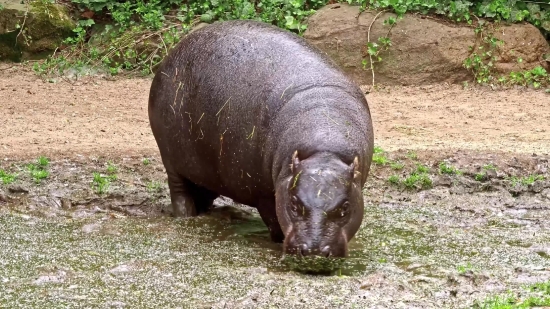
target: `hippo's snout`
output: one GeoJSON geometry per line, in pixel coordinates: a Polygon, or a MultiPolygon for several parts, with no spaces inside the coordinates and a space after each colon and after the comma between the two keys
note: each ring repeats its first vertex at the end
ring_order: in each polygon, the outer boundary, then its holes
{"type": "Polygon", "coordinates": [[[339,239],[335,240],[331,242],[323,241],[314,241],[309,239],[305,239],[294,235],[291,235],[285,243],[284,249],[285,253],[289,254],[293,254],[306,257],[309,256],[332,257],[345,257],[347,250],[347,242],[339,239]]]}
{"type": "Polygon", "coordinates": [[[331,256],[331,250],[330,246],[317,247],[311,246],[305,243],[301,243],[303,244],[298,245],[294,250],[296,253],[302,256],[312,256],[316,255],[318,256],[327,257],[331,256]]]}

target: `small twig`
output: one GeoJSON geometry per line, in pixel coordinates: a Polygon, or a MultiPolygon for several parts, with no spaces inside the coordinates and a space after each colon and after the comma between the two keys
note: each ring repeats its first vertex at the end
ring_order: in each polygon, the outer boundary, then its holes
{"type": "Polygon", "coordinates": [[[23,31],[26,21],[29,10],[29,3],[30,2],[26,1],[26,10],[24,14],[24,17],[23,22],[20,28],[20,30],[17,35],[15,41],[15,47],[17,44],[17,40],[19,36],[23,31]]]}
{"type": "Polygon", "coordinates": [[[219,116],[218,115],[224,108],[227,104],[231,98],[232,97],[229,97],[222,107],[220,109],[216,114],[215,116],[219,116]]]}
{"type": "MultiPolygon", "coordinates": [[[[379,18],[377,17],[386,11],[387,10],[383,10],[378,13],[375,16],[369,26],[367,36],[368,36],[367,40],[367,44],[370,43],[370,34],[372,26],[377,18],[379,18]]],[[[372,85],[374,88],[375,82],[375,78],[374,67],[373,63],[372,56],[367,50],[367,52],[369,55],[370,64],[372,73],[372,85]]]]}
{"type": "Polygon", "coordinates": [[[168,50],[166,45],[163,39],[161,34],[159,33],[158,32],[158,36],[161,40],[165,49],[166,56],[167,54],[168,56],[168,50]]]}

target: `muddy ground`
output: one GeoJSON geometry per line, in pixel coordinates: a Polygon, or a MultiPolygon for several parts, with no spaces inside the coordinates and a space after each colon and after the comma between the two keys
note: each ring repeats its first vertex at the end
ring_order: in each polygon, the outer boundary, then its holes
{"type": "Polygon", "coordinates": [[[109,308],[466,308],[495,295],[511,292],[520,299],[528,294],[525,284],[550,281],[550,95],[542,91],[514,89],[496,91],[452,85],[383,88],[368,94],[379,152],[365,189],[366,213],[362,228],[351,244],[350,257],[341,272],[328,277],[293,272],[281,260],[281,245],[271,243],[266,228],[254,210],[221,198],[212,214],[185,220],[171,218],[166,178],[147,120],[147,99],[151,79],[43,81],[21,66],[0,69],[0,169],[17,178],[11,184],[0,184],[0,225],[3,249],[0,258],[0,308],[88,307],[109,308]],[[38,184],[27,166],[45,155],[50,162],[41,168],[50,174],[38,184]],[[107,184],[100,195],[94,173],[107,184]],[[417,171],[419,182],[410,177],[417,171]],[[441,170],[441,161],[449,168],[441,170]]]}

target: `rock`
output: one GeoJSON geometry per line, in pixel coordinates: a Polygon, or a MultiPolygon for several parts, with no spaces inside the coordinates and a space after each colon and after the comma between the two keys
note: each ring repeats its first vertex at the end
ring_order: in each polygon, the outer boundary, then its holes
{"type": "Polygon", "coordinates": [[[435,187],[440,186],[445,186],[450,187],[452,184],[452,179],[450,176],[446,175],[440,175],[436,176],[433,182],[433,186],[435,187]]]}
{"type": "Polygon", "coordinates": [[[100,227],[100,224],[96,223],[92,224],[87,224],[82,227],[82,231],[87,234],[90,233],[92,233],[98,231],[100,227]]]}
{"type": "MultiPolygon", "coordinates": [[[[417,85],[447,82],[456,83],[472,79],[471,73],[463,67],[463,61],[470,56],[469,46],[475,46],[478,39],[472,27],[459,24],[453,24],[435,19],[410,14],[406,14],[403,19],[398,21],[392,29],[390,37],[392,45],[388,50],[381,53],[382,61],[375,64],[375,82],[390,85],[417,85]]],[[[309,18],[308,27],[303,37],[330,56],[338,64],[359,84],[372,84],[372,76],[369,69],[363,69],[363,60],[369,58],[366,49],[368,28],[377,12],[360,12],[358,6],[352,6],[342,3],[327,5],[309,18]]],[[[540,61],[543,54],[550,52],[550,47],[538,29],[530,24],[513,24],[509,25],[499,25],[499,30],[495,32],[495,37],[504,40],[505,45],[501,48],[502,54],[496,60],[495,66],[502,74],[518,69],[517,56],[524,60],[521,65],[521,69],[530,69],[538,65],[548,68],[548,63],[540,61]]],[[[389,26],[382,23],[389,17],[395,17],[394,13],[381,13],[372,26],[370,36],[371,42],[377,42],[379,38],[388,35],[389,26]]]]}
{"type": "Polygon", "coordinates": [[[68,274],[64,271],[58,271],[57,274],[51,275],[45,275],[41,276],[34,281],[33,283],[36,285],[40,285],[48,283],[62,283],[64,282],[67,275],[68,274]]]}
{"type": "Polygon", "coordinates": [[[0,203],[7,202],[7,197],[3,191],[1,189],[0,191],[0,203]]]}
{"type": "Polygon", "coordinates": [[[20,61],[25,58],[33,54],[52,51],[59,47],[64,39],[73,34],[73,30],[76,24],[69,16],[64,6],[42,1],[31,1],[26,19],[25,17],[26,7],[7,7],[0,11],[0,60],[20,61]],[[23,25],[24,33],[19,34],[20,30],[16,28],[16,24],[23,25]]]}
{"type": "Polygon", "coordinates": [[[11,193],[27,193],[30,191],[27,188],[20,185],[11,185],[8,187],[8,191],[11,193]]]}

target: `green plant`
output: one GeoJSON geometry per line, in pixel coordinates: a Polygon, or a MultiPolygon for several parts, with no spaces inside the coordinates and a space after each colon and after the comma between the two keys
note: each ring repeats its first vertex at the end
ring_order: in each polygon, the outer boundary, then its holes
{"type": "Polygon", "coordinates": [[[40,157],[39,157],[37,161],[38,161],[38,165],[40,165],[42,167],[47,167],[49,164],[49,159],[43,156],[42,156],[40,157]]]}
{"type": "Polygon", "coordinates": [[[373,153],[372,162],[378,165],[386,165],[389,161],[385,155],[384,156],[384,151],[381,147],[377,146],[375,146],[373,150],[373,153]]]}
{"type": "Polygon", "coordinates": [[[408,151],[406,156],[410,159],[413,160],[417,160],[418,158],[418,156],[416,152],[412,151],[408,151]]]}
{"type": "Polygon", "coordinates": [[[143,165],[147,166],[148,165],[150,164],[150,159],[148,158],[144,158],[142,161],[143,165]]]}
{"type": "Polygon", "coordinates": [[[537,181],[541,181],[545,179],[546,178],[542,175],[530,175],[525,177],[521,177],[513,176],[509,177],[509,181],[511,182],[514,187],[518,184],[525,185],[525,186],[534,184],[537,181]]]}
{"type": "Polygon", "coordinates": [[[16,174],[11,174],[1,169],[0,170],[0,179],[3,184],[6,185],[13,183],[16,180],[17,176],[16,174]]]}
{"type": "Polygon", "coordinates": [[[475,301],[472,308],[481,309],[513,309],[536,308],[550,306],[550,281],[523,286],[524,291],[514,293],[510,292],[500,295],[493,296],[481,301],[475,301]]]}
{"type": "Polygon", "coordinates": [[[486,175],[485,171],[481,171],[483,172],[476,173],[474,176],[474,179],[477,181],[482,181],[484,180],[486,175]]]}
{"type": "Polygon", "coordinates": [[[107,190],[110,185],[111,179],[107,176],[101,175],[100,173],[94,172],[93,175],[92,187],[98,195],[99,194],[104,194],[107,190]]]}
{"type": "Polygon", "coordinates": [[[260,0],[256,1],[244,0],[192,0],[188,1],[134,0],[127,1],[107,0],[70,0],[81,10],[87,9],[95,12],[97,16],[103,16],[111,18],[115,25],[106,25],[103,30],[93,36],[93,44],[85,46],[87,35],[95,24],[92,19],[80,20],[74,30],[74,35],[63,42],[70,46],[44,62],[35,64],[34,69],[39,74],[61,74],[68,69],[73,69],[79,74],[88,74],[100,69],[112,74],[151,74],[154,68],[192,27],[200,21],[210,23],[217,20],[250,19],[260,20],[300,34],[306,29],[305,19],[314,13],[316,9],[326,4],[327,0],[260,0]]]}
{"type": "Polygon", "coordinates": [[[440,162],[439,167],[439,173],[442,174],[451,174],[449,175],[457,174],[461,174],[461,171],[460,171],[454,167],[444,162],[440,162]]]}
{"type": "Polygon", "coordinates": [[[382,154],[374,154],[372,159],[373,163],[377,164],[378,165],[385,165],[390,161],[387,158],[387,157],[382,154]]]}
{"type": "Polygon", "coordinates": [[[399,176],[395,175],[391,175],[388,179],[388,182],[392,184],[396,184],[395,185],[399,184],[400,181],[399,176]]]}
{"type": "Polygon", "coordinates": [[[486,179],[487,177],[487,171],[492,170],[492,171],[496,171],[497,169],[497,167],[492,164],[487,164],[483,166],[482,165],[481,171],[477,173],[474,175],[474,179],[477,181],[482,181],[486,179]]]}
{"type": "Polygon", "coordinates": [[[49,171],[45,170],[49,164],[49,159],[45,157],[41,156],[36,160],[36,164],[32,163],[31,163],[26,166],[28,171],[29,171],[31,178],[34,179],[35,183],[39,183],[44,179],[46,179],[49,175],[49,171]]]}
{"type": "Polygon", "coordinates": [[[425,189],[433,187],[432,186],[432,181],[427,174],[422,173],[420,174],[414,172],[406,178],[403,182],[403,183],[407,188],[412,189],[410,188],[420,187],[421,189],[425,189]]]}
{"type": "Polygon", "coordinates": [[[390,10],[396,13],[399,18],[409,11],[415,11],[425,14],[432,13],[445,16],[458,22],[465,22],[472,24],[472,16],[487,18],[499,21],[516,22],[527,21],[538,27],[544,32],[550,31],[550,15],[548,12],[550,9],[550,5],[540,1],[518,1],[496,0],[441,0],[437,1],[433,0],[379,0],[375,1],[367,0],[360,0],[359,2],[363,8],[370,7],[376,9],[383,9],[390,10]]]}
{"type": "Polygon", "coordinates": [[[161,183],[157,181],[151,181],[147,183],[147,190],[150,192],[160,192],[161,188],[161,183]]]}
{"type": "Polygon", "coordinates": [[[118,170],[118,169],[110,160],[107,164],[107,171],[109,174],[113,174],[117,172],[118,170]]]}
{"type": "Polygon", "coordinates": [[[391,161],[390,166],[393,170],[400,170],[404,168],[404,164],[400,162],[392,162],[391,161]]]}
{"type": "Polygon", "coordinates": [[[429,168],[426,166],[421,164],[417,164],[417,167],[415,172],[413,173],[420,174],[424,174],[429,172],[429,168]]]}
{"type": "Polygon", "coordinates": [[[459,274],[464,274],[469,271],[472,271],[474,269],[469,261],[468,263],[467,261],[466,265],[459,265],[457,266],[457,270],[459,274]]]}

